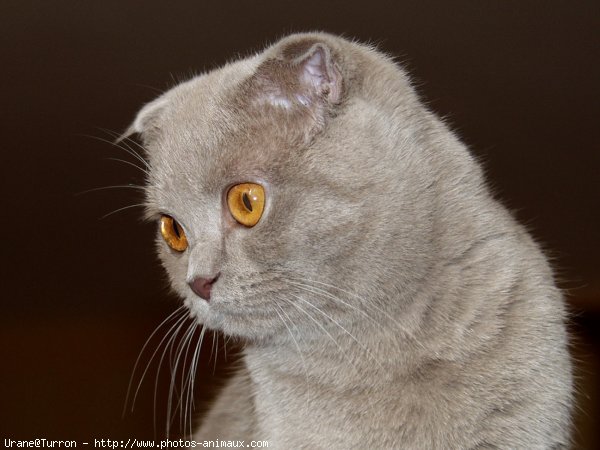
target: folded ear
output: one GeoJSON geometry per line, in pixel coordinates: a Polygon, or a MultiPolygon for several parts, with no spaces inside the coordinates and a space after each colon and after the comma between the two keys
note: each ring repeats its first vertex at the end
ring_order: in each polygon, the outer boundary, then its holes
{"type": "Polygon", "coordinates": [[[284,44],[281,49],[276,48],[275,56],[264,61],[258,68],[254,78],[254,100],[260,104],[266,104],[287,109],[297,108],[308,108],[317,113],[328,107],[341,103],[343,84],[342,76],[331,50],[326,44],[315,39],[307,38],[299,41],[284,44]]]}
{"type": "Polygon", "coordinates": [[[153,101],[143,106],[136,116],[133,122],[124,133],[119,136],[116,141],[117,143],[125,139],[133,134],[140,134],[145,141],[150,140],[158,131],[158,122],[169,101],[166,95],[163,95],[153,101]]]}

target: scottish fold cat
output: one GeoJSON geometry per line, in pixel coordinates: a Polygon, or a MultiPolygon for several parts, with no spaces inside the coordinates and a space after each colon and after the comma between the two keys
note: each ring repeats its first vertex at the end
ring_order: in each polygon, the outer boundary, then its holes
{"type": "Polygon", "coordinates": [[[569,446],[572,379],[562,294],[556,287],[548,263],[532,238],[490,194],[478,163],[454,134],[421,103],[403,69],[372,47],[322,33],[291,34],[262,52],[181,83],[141,109],[126,135],[140,134],[150,164],[146,192],[146,216],[157,223],[157,249],[173,288],[183,299],[191,315],[208,329],[219,330],[244,341],[243,363],[200,423],[196,439],[268,440],[271,448],[399,448],[406,449],[561,448],[569,446]]]}

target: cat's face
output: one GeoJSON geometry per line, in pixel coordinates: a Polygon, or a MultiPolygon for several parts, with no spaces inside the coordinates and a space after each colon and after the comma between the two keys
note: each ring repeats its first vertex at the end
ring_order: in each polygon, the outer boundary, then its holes
{"type": "Polygon", "coordinates": [[[349,113],[359,100],[351,98],[349,81],[340,67],[341,56],[311,36],[273,47],[269,53],[235,63],[174,88],[142,110],[130,131],[142,133],[147,150],[150,168],[146,192],[148,217],[169,230],[157,228],[157,248],[172,285],[201,323],[234,335],[259,338],[286,331],[288,325],[314,327],[328,316],[342,322],[352,319],[366,296],[374,297],[385,288],[387,265],[392,269],[396,262],[386,260],[385,248],[393,238],[397,245],[414,246],[413,230],[416,220],[411,195],[398,196],[398,192],[415,180],[398,181],[398,171],[376,149],[385,133],[384,120],[369,119],[369,105],[361,105],[361,113],[349,113]],[[393,235],[402,232],[402,227],[385,228],[401,212],[412,216],[405,219],[405,236],[393,235]],[[250,203],[248,185],[264,196],[264,203],[250,203]],[[249,224],[238,216],[252,213],[249,224]]]}

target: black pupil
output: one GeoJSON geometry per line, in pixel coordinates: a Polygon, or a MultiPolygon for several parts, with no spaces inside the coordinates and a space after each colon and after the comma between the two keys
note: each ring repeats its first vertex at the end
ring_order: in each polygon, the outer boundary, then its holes
{"type": "Polygon", "coordinates": [[[178,239],[182,238],[181,237],[179,229],[179,227],[178,223],[174,220],[173,221],[173,230],[178,239]]]}
{"type": "Polygon", "coordinates": [[[247,193],[243,193],[242,196],[242,200],[246,208],[249,212],[252,212],[253,210],[250,200],[247,193]]]}

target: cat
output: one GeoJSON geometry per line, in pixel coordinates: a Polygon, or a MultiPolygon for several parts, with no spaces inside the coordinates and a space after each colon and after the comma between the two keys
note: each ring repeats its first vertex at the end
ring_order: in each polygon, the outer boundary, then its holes
{"type": "Polygon", "coordinates": [[[259,53],[183,82],[142,108],[124,136],[140,135],[150,163],[146,191],[146,217],[158,223],[156,247],[171,284],[198,323],[244,341],[242,365],[226,385],[195,434],[196,439],[268,440],[271,448],[401,448],[406,449],[567,448],[570,444],[572,380],[564,302],[545,257],[527,232],[489,192],[479,164],[449,128],[422,104],[403,69],[375,48],[321,32],[289,35],[259,53]]]}

